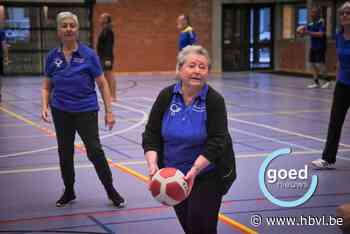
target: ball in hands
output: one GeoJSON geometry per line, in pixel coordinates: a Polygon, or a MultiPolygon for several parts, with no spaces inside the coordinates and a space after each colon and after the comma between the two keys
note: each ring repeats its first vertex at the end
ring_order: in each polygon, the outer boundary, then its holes
{"type": "Polygon", "coordinates": [[[305,33],[306,29],[306,27],[304,26],[299,26],[296,31],[297,31],[298,34],[303,35],[305,33]]]}

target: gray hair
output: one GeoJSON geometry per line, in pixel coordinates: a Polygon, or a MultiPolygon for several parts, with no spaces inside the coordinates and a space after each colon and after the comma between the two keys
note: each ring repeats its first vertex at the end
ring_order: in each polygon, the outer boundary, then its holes
{"type": "Polygon", "coordinates": [[[57,17],[56,18],[57,26],[58,28],[63,20],[64,19],[69,18],[73,19],[77,26],[78,27],[79,27],[79,23],[77,15],[73,14],[72,12],[67,11],[63,12],[58,13],[57,17]]]}
{"type": "Polygon", "coordinates": [[[347,1],[339,7],[338,10],[339,13],[343,12],[346,8],[350,8],[350,2],[348,1],[347,1]]]}
{"type": "MultiPolygon", "coordinates": [[[[345,3],[341,5],[338,9],[338,14],[340,15],[343,11],[344,13],[344,10],[348,8],[350,9],[350,2],[348,1],[345,2],[345,3]]],[[[340,25],[339,28],[339,32],[343,32],[344,30],[344,29],[343,25],[340,25]]]]}
{"type": "Polygon", "coordinates": [[[211,68],[211,61],[209,55],[209,54],[205,48],[199,45],[189,45],[182,49],[178,54],[177,59],[176,70],[176,74],[180,73],[179,72],[179,71],[186,61],[187,58],[189,54],[195,54],[204,56],[207,60],[208,61],[208,65],[209,71],[211,68]]]}

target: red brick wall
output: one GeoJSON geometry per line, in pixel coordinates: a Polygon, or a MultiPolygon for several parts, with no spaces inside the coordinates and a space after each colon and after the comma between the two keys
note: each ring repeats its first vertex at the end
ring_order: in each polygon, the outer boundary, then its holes
{"type": "Polygon", "coordinates": [[[100,14],[106,12],[111,14],[113,18],[114,30],[117,40],[114,52],[116,59],[114,68],[116,72],[139,72],[162,71],[174,71],[176,61],[178,32],[176,26],[176,19],[179,14],[185,13],[190,15],[191,22],[199,38],[199,43],[211,51],[211,19],[212,5],[211,0],[123,0],[119,0],[112,4],[96,4],[93,11],[94,43],[100,30],[98,19],[100,14]]]}
{"type": "Polygon", "coordinates": [[[286,40],[281,40],[276,42],[276,46],[278,53],[277,57],[274,59],[277,59],[278,68],[276,69],[283,71],[299,72],[303,72],[305,69],[305,43],[303,42],[298,42],[286,40]]]}
{"type": "MultiPolygon", "coordinates": [[[[306,50],[306,45],[304,41],[298,41],[280,40],[275,43],[277,51],[278,51],[277,56],[277,65],[276,70],[289,72],[308,73],[306,66],[308,57],[308,52],[304,50],[306,50]],[[304,56],[306,52],[306,57],[304,56]]],[[[326,61],[327,73],[334,74],[336,70],[336,63],[337,63],[336,59],[335,42],[333,41],[328,41],[326,57],[326,61]]]]}

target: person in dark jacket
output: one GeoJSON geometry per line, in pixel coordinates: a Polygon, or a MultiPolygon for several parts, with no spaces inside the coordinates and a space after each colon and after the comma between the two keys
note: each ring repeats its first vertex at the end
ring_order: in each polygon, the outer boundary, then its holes
{"type": "Polygon", "coordinates": [[[229,189],[236,177],[235,163],[231,137],[228,128],[227,114],[224,99],[220,94],[207,84],[211,64],[208,53],[204,48],[198,45],[186,46],[179,52],[177,60],[177,72],[179,79],[177,83],[162,90],[153,105],[143,136],[143,145],[150,178],[162,167],[174,167],[183,172],[190,188],[190,194],[184,201],[174,207],[175,211],[180,223],[186,234],[217,234],[217,227],[218,215],[223,196],[229,189]]]}
{"type": "Polygon", "coordinates": [[[112,73],[113,69],[114,57],[114,33],[112,29],[112,18],[110,14],[104,13],[100,17],[100,22],[102,30],[98,37],[97,48],[98,55],[100,58],[101,64],[103,68],[104,73],[108,83],[111,95],[112,101],[116,101],[116,82],[115,78],[112,73]]]}

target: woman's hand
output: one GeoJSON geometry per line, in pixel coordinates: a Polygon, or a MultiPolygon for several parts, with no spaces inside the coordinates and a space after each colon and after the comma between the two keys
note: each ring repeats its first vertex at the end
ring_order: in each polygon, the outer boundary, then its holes
{"type": "Polygon", "coordinates": [[[148,163],[148,172],[149,178],[148,185],[148,189],[150,189],[150,184],[153,177],[159,169],[157,163],[148,163]]]}
{"type": "Polygon", "coordinates": [[[41,116],[44,121],[45,122],[50,123],[51,121],[49,116],[49,112],[48,108],[43,108],[42,111],[41,116]]]}
{"type": "Polygon", "coordinates": [[[150,190],[150,183],[152,179],[152,178],[156,173],[159,170],[157,162],[158,160],[157,152],[152,150],[151,151],[147,151],[145,154],[145,158],[147,163],[148,174],[149,176],[148,187],[150,190]]]}
{"type": "Polygon", "coordinates": [[[188,189],[188,193],[189,195],[193,187],[194,181],[199,172],[199,168],[198,168],[194,165],[187,173],[185,177],[184,176],[184,180],[188,183],[189,191],[188,189]]]}
{"type": "Polygon", "coordinates": [[[105,115],[105,124],[107,128],[108,126],[108,130],[111,130],[113,127],[115,123],[115,120],[112,112],[107,112],[105,115]]]}

